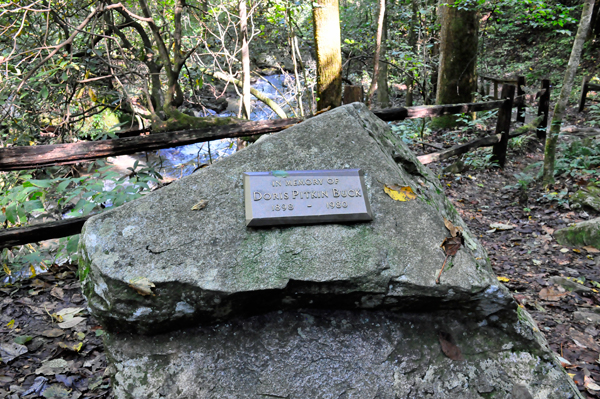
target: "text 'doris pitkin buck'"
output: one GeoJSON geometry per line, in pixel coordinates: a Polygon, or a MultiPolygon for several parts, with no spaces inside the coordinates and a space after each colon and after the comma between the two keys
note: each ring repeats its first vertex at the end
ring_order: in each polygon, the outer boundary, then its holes
{"type": "Polygon", "coordinates": [[[278,225],[369,221],[373,219],[364,181],[364,172],[359,169],[334,170],[284,171],[260,172],[244,172],[244,190],[246,225],[250,227],[278,225]]]}

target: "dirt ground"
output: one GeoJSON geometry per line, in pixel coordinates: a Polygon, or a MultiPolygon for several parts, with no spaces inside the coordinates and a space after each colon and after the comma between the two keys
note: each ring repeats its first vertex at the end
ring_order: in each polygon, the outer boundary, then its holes
{"type": "MultiPolygon", "coordinates": [[[[598,361],[600,351],[600,286],[593,284],[600,281],[600,251],[568,248],[558,245],[552,235],[554,231],[569,224],[599,216],[591,210],[573,210],[558,201],[549,201],[545,190],[538,184],[533,183],[525,190],[515,189],[516,177],[525,167],[541,160],[543,155],[541,143],[533,142],[527,151],[508,153],[509,164],[503,170],[496,168],[464,171],[444,174],[441,170],[454,160],[430,166],[439,174],[448,195],[469,227],[487,249],[494,269],[499,278],[513,293],[519,304],[530,312],[555,352],[564,359],[564,365],[584,395],[590,398],[600,398],[600,367],[598,361]],[[585,288],[564,289],[565,280],[582,283],[585,288]],[[494,230],[490,226],[493,222],[513,226],[511,230],[494,230]],[[581,311],[599,314],[597,319],[579,317],[581,311]]],[[[0,365],[0,399],[32,398],[42,396],[48,398],[112,398],[110,380],[106,372],[106,360],[102,345],[102,329],[87,312],[74,265],[54,266],[49,272],[0,289],[0,341],[3,359],[16,355],[14,359],[0,365]]],[[[576,190],[576,182],[559,178],[553,191],[576,190]]],[[[428,137],[430,141],[449,145],[441,134],[428,137]]],[[[413,144],[413,150],[423,154],[423,147],[413,144]]],[[[431,152],[433,148],[425,148],[425,152],[431,152]]]]}

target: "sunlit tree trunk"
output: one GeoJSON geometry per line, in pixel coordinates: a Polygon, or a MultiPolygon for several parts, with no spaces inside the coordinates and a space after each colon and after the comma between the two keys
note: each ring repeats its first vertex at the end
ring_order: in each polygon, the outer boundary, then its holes
{"type": "MultiPolygon", "coordinates": [[[[478,41],[478,32],[479,22],[477,10],[466,9],[455,6],[441,5],[440,10],[441,17],[440,50],[440,61],[438,77],[436,104],[453,104],[467,102],[471,102],[476,88],[476,72],[478,41]]],[[[451,126],[455,124],[455,116],[450,115],[436,118],[435,124],[440,127],[451,126]]]]}
{"type": "Polygon", "coordinates": [[[333,108],[341,105],[342,93],[342,77],[341,44],[338,0],[318,0],[313,2],[314,37],[317,57],[317,110],[321,110],[330,106],[333,108]]]}
{"type": "Polygon", "coordinates": [[[555,106],[553,116],[550,124],[550,128],[546,138],[542,181],[545,186],[554,183],[554,174],[555,158],[557,141],[565,112],[568,99],[572,89],[575,75],[590,25],[594,3],[594,0],[586,0],[585,3],[576,37],[574,42],[565,74],[559,98],[555,106]]]}
{"type": "Polygon", "coordinates": [[[251,85],[250,78],[250,61],[248,43],[247,16],[247,9],[246,0],[240,0],[239,5],[240,28],[242,39],[242,46],[241,50],[242,62],[242,111],[245,118],[249,120],[251,113],[251,96],[250,89],[251,85]]]}
{"type": "MultiPolygon", "coordinates": [[[[382,108],[387,108],[390,106],[388,84],[388,66],[386,62],[380,62],[380,68],[378,76],[378,80],[377,101],[378,105],[382,108]]],[[[381,60],[386,61],[387,42],[386,44],[387,37],[388,23],[387,12],[384,20],[383,29],[383,33],[381,49],[381,60]]]]}
{"type": "Polygon", "coordinates": [[[371,100],[377,88],[379,73],[381,49],[385,12],[386,0],[379,0],[379,9],[377,29],[376,38],[376,45],[375,49],[374,60],[373,75],[371,83],[367,96],[367,105],[371,105],[371,100]]]}
{"type": "MultiPolygon", "coordinates": [[[[414,54],[417,54],[417,37],[416,33],[417,27],[417,0],[411,0],[412,11],[408,39],[408,44],[414,54]]],[[[406,82],[407,90],[405,104],[407,107],[413,105],[413,101],[414,81],[412,75],[409,75],[406,79],[405,84],[406,82]]]]}

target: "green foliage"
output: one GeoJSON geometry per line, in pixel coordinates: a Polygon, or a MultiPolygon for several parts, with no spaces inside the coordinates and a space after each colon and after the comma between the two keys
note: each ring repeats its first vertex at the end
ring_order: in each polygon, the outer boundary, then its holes
{"type": "Polygon", "coordinates": [[[555,165],[555,175],[558,176],[562,175],[569,176],[576,178],[587,177],[600,178],[600,172],[598,168],[600,165],[600,145],[590,138],[574,141],[568,144],[564,143],[559,144],[557,157],[555,165]]]}
{"type": "MultiPolygon", "coordinates": [[[[103,161],[99,161],[90,164],[85,174],[77,177],[59,177],[65,173],[65,168],[60,168],[46,178],[35,179],[31,172],[14,172],[0,174],[0,222],[6,227],[19,227],[44,218],[65,218],[83,216],[93,213],[101,212],[107,208],[118,206],[142,196],[150,191],[152,187],[159,184],[162,177],[152,166],[140,166],[137,161],[129,168],[130,173],[124,176],[112,170],[113,166],[103,161]]],[[[49,263],[48,259],[68,259],[75,261],[79,235],[60,239],[58,247],[48,249],[56,254],[53,256],[39,252],[31,245],[23,246],[11,251],[5,248],[0,258],[0,263],[6,264],[8,269],[17,272],[38,266],[42,262],[49,263]]],[[[7,272],[0,270],[0,277],[7,272]]]]}
{"type": "Polygon", "coordinates": [[[491,147],[486,147],[484,148],[479,148],[464,155],[462,159],[465,165],[475,170],[482,170],[489,169],[493,167],[499,167],[498,163],[492,160],[493,156],[492,149],[491,147]]]}
{"type": "Polygon", "coordinates": [[[392,132],[401,138],[404,142],[408,144],[412,144],[416,140],[422,140],[425,135],[431,135],[431,122],[426,119],[418,118],[414,119],[407,119],[395,123],[390,125],[392,132]]]}

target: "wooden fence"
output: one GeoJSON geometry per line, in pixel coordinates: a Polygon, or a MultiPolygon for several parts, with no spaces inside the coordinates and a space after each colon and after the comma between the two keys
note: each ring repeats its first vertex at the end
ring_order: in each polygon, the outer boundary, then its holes
{"type": "MultiPolygon", "coordinates": [[[[91,142],[24,147],[11,147],[0,149],[0,171],[21,170],[48,166],[69,164],[112,156],[172,147],[218,139],[256,135],[281,131],[300,122],[304,119],[295,118],[270,121],[253,122],[194,130],[156,134],[91,142]]],[[[524,106],[525,96],[515,97],[517,87],[506,83],[502,85],[501,99],[490,102],[392,108],[373,112],[376,116],[385,121],[394,121],[407,119],[439,116],[499,109],[495,134],[439,152],[419,156],[420,163],[427,164],[467,152],[471,149],[488,146],[493,146],[494,159],[503,167],[506,161],[506,153],[509,139],[527,133],[529,129],[522,129],[515,133],[510,133],[512,108],[524,106]]],[[[38,224],[28,227],[11,228],[0,231],[0,249],[40,241],[78,234],[89,216],[38,224]]],[[[547,126],[550,88],[548,80],[542,80],[542,89],[538,94],[538,108],[539,132],[547,126]]]]}
{"type": "Polygon", "coordinates": [[[592,78],[588,76],[583,79],[581,92],[579,104],[578,112],[582,112],[584,108],[587,97],[588,92],[591,91],[600,91],[600,85],[596,84],[589,83],[589,80],[592,78]]]}

